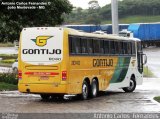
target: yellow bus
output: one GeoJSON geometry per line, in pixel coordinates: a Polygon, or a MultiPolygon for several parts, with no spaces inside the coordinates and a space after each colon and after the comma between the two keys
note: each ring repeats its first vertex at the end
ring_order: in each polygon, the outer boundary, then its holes
{"type": "Polygon", "coordinates": [[[59,27],[35,27],[33,28],[24,28],[21,33],[20,38],[20,44],[18,60],[18,75],[19,79],[18,88],[20,92],[26,93],[30,93],[39,94],[44,99],[48,99],[55,96],[63,97],[66,94],[81,95],[82,99],[87,99],[90,97],[96,97],[99,91],[104,91],[108,89],[113,89],[120,88],[127,92],[131,92],[135,90],[136,86],[142,84],[143,78],[143,56],[141,44],[140,40],[133,38],[129,38],[105,34],[87,33],[67,28],[59,27]]]}

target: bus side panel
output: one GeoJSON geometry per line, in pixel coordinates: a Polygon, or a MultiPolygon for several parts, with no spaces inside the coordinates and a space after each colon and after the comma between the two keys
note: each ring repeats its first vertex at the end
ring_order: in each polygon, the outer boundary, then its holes
{"type": "Polygon", "coordinates": [[[137,67],[136,57],[135,56],[133,57],[120,57],[118,62],[119,66],[120,67],[117,67],[111,81],[110,82],[109,88],[107,89],[112,90],[120,88],[127,87],[129,86],[130,79],[133,74],[135,77],[135,79],[137,83],[137,85],[142,84],[143,78],[142,80],[142,75],[141,75],[136,71],[138,70],[137,67]]]}
{"type": "Polygon", "coordinates": [[[77,94],[81,93],[82,89],[82,84],[84,79],[88,78],[90,81],[91,84],[92,79],[96,77],[97,79],[98,77],[99,85],[99,90],[104,90],[108,87],[110,80],[113,75],[115,68],[117,65],[117,57],[110,57],[100,56],[102,57],[96,56],[71,56],[69,62],[70,67],[69,76],[70,77],[69,82],[69,93],[73,94],[77,94]]]}

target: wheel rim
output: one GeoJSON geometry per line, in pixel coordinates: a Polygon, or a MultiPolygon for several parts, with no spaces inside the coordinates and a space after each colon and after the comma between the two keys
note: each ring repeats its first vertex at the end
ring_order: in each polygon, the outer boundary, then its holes
{"type": "Polygon", "coordinates": [[[86,84],[84,84],[83,87],[83,97],[86,98],[88,94],[88,89],[86,84]]]}
{"type": "Polygon", "coordinates": [[[93,96],[96,96],[97,92],[97,87],[95,81],[93,84],[92,90],[93,96]]]}
{"type": "Polygon", "coordinates": [[[128,89],[131,90],[134,88],[134,84],[133,80],[130,80],[130,85],[128,89]]]}

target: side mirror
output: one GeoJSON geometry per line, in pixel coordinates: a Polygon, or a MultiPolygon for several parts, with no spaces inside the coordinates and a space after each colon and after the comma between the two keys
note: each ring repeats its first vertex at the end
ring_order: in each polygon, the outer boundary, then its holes
{"type": "Polygon", "coordinates": [[[147,58],[146,54],[143,54],[143,64],[144,66],[147,62],[147,58]]]}

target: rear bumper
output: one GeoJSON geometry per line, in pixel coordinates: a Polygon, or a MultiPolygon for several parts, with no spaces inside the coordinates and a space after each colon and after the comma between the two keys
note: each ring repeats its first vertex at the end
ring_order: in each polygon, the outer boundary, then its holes
{"type": "Polygon", "coordinates": [[[66,86],[68,85],[64,84],[55,85],[53,84],[20,84],[22,83],[18,84],[18,89],[20,92],[27,93],[36,93],[34,94],[48,93],[52,94],[53,93],[63,94],[67,94],[67,92],[66,88],[67,90],[66,86]]]}

